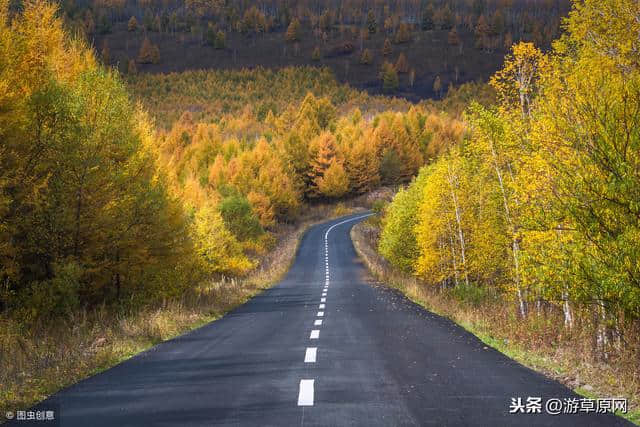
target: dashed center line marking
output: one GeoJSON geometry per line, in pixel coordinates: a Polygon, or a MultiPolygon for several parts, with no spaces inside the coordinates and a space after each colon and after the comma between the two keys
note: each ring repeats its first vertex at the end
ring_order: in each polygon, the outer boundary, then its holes
{"type": "MultiPolygon", "coordinates": [[[[324,234],[325,258],[325,269],[326,275],[325,284],[320,302],[319,309],[324,309],[326,300],[327,291],[329,284],[330,275],[329,264],[328,241],[329,232],[334,228],[342,224],[373,215],[371,214],[361,216],[345,220],[337,223],[329,227],[324,234]]],[[[314,379],[301,379],[299,386],[298,406],[314,406],[314,379]]],[[[317,356],[317,347],[307,347],[305,354],[305,363],[315,363],[317,356]]],[[[311,331],[310,335],[310,339],[319,339],[320,330],[316,329],[311,331]]],[[[314,326],[322,326],[323,320],[321,319],[314,319],[314,326]]],[[[324,317],[324,311],[317,311],[317,317],[324,317]]]]}
{"type": "Polygon", "coordinates": [[[304,363],[315,363],[316,361],[317,351],[317,347],[309,347],[306,350],[304,363]]]}
{"type": "Polygon", "coordinates": [[[300,382],[299,389],[298,406],[313,406],[314,402],[314,379],[302,379],[300,382]]]}

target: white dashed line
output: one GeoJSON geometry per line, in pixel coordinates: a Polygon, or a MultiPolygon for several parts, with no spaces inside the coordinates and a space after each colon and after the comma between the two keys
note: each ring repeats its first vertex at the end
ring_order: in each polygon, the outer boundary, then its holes
{"type": "Polygon", "coordinates": [[[299,389],[298,406],[313,406],[314,402],[314,379],[302,379],[300,382],[299,389]]]}
{"type": "MultiPolygon", "coordinates": [[[[319,307],[321,310],[325,308],[326,297],[330,279],[328,241],[329,232],[334,228],[342,224],[360,219],[373,214],[368,214],[357,217],[348,219],[337,223],[329,227],[324,234],[325,258],[325,283],[319,307]]],[[[301,379],[299,386],[298,406],[314,406],[314,379],[301,379]]],[[[315,363],[317,356],[317,347],[306,347],[304,363],[315,363]]],[[[310,339],[319,339],[320,330],[315,329],[310,332],[310,339]]],[[[321,319],[314,319],[314,326],[322,326],[323,320],[321,319]]],[[[317,311],[317,317],[324,317],[324,311],[317,311]]]]}
{"type": "Polygon", "coordinates": [[[307,348],[306,349],[305,358],[304,362],[307,363],[316,363],[317,347],[309,347],[307,348]]]}

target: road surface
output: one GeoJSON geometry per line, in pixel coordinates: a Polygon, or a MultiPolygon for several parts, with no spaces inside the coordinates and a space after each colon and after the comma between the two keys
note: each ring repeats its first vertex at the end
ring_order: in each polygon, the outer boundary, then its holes
{"type": "Polygon", "coordinates": [[[349,236],[350,229],[363,215],[357,214],[313,227],[303,237],[294,263],[285,280],[214,322],[175,339],[160,344],[115,367],[61,391],[35,408],[56,408],[61,426],[467,426],[600,426],[631,425],[612,415],[587,414],[550,416],[544,413],[546,399],[578,397],[569,389],[513,361],[448,320],[425,311],[395,291],[370,284],[365,267],[358,259],[349,236]],[[528,397],[542,397],[542,414],[509,414],[511,398],[522,398],[523,405],[528,397]]]}

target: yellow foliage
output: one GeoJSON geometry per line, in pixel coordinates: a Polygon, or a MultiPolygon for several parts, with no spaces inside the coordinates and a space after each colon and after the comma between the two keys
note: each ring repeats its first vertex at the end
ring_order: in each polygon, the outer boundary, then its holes
{"type": "Polygon", "coordinates": [[[349,183],[347,175],[341,163],[340,163],[334,158],[328,168],[324,172],[322,176],[317,177],[315,182],[320,193],[326,197],[337,198],[346,194],[349,188],[349,183]]]}
{"type": "Polygon", "coordinates": [[[205,204],[202,208],[198,209],[195,216],[194,227],[194,232],[196,239],[196,252],[204,269],[210,273],[216,273],[240,275],[245,273],[255,266],[255,263],[248,259],[244,254],[240,244],[233,235],[225,226],[220,214],[214,207],[209,204],[205,204]]]}
{"type": "Polygon", "coordinates": [[[505,57],[504,67],[492,76],[490,83],[496,90],[503,104],[508,108],[515,106],[519,106],[523,116],[528,116],[531,111],[531,104],[539,89],[539,80],[547,65],[547,59],[543,53],[531,43],[527,42],[521,42],[512,46],[511,53],[505,57]]]}

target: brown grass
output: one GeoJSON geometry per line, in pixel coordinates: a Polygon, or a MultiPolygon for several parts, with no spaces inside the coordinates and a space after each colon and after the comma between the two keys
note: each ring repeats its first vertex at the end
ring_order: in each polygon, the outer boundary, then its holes
{"type": "Polygon", "coordinates": [[[626,346],[614,354],[609,354],[606,360],[593,356],[593,332],[587,324],[582,325],[576,324],[570,332],[564,328],[562,316],[558,313],[543,310],[540,314],[532,314],[524,321],[517,316],[515,304],[505,300],[499,295],[485,295],[480,301],[462,298],[453,291],[429,285],[395,269],[376,252],[379,229],[375,218],[358,224],[352,228],[351,236],[356,250],[376,279],[403,292],[408,298],[435,313],[451,319],[480,338],[484,342],[523,364],[563,383],[577,392],[588,397],[625,397],[629,399],[629,413],[624,417],[638,424],[640,420],[640,382],[638,372],[638,360],[640,344],[636,333],[628,332],[626,346]]]}
{"type": "Polygon", "coordinates": [[[25,409],[55,392],[88,376],[109,368],[158,343],[174,337],[222,317],[228,311],[245,302],[255,294],[279,281],[289,268],[294,259],[301,236],[313,224],[356,211],[360,198],[336,205],[317,205],[307,209],[296,224],[280,225],[276,233],[278,240],[275,248],[263,257],[258,268],[243,279],[226,279],[204,283],[184,294],[179,300],[167,301],[158,306],[141,309],[134,312],[117,313],[106,307],[77,313],[70,319],[52,324],[41,324],[27,329],[14,319],[0,317],[0,420],[2,424],[4,411],[25,409]]]}

